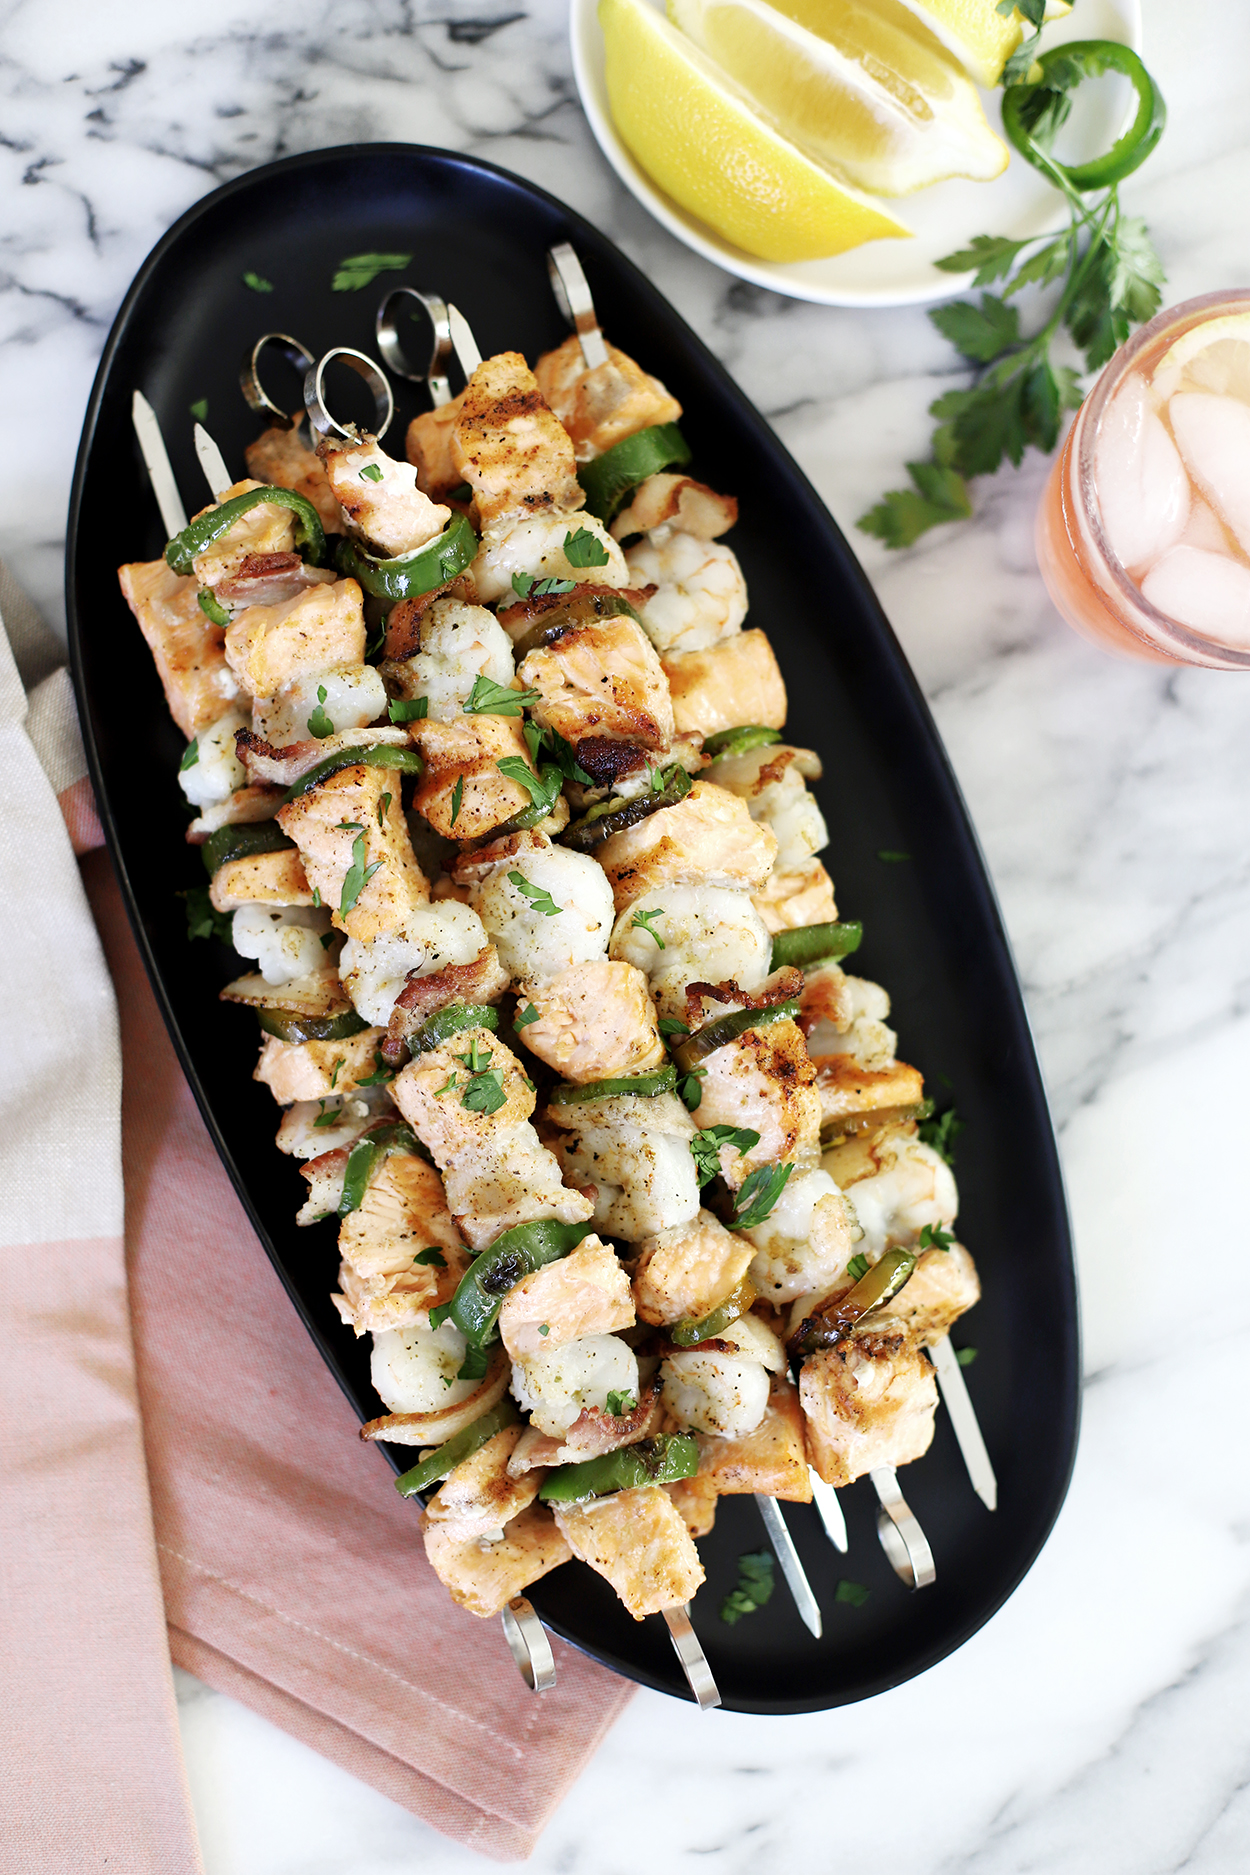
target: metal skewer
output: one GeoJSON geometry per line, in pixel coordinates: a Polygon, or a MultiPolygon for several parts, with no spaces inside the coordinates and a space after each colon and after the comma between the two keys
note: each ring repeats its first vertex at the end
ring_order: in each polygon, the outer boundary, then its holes
{"type": "Polygon", "coordinates": [[[197,458],[215,501],[220,501],[226,491],[232,486],[233,480],[224,462],[220,449],[201,423],[197,421],[194,430],[194,439],[197,458]]]}
{"type": "Polygon", "coordinates": [[[482,362],[481,354],[468,323],[457,307],[448,304],[447,313],[452,343],[462,371],[467,380],[482,362]]]}
{"type": "Polygon", "coordinates": [[[814,1467],[809,1467],[809,1476],[812,1492],[812,1500],[817,1510],[829,1540],[840,1553],[846,1554],[849,1547],[849,1540],[844,1516],[835,1490],[822,1479],[814,1467]]]}
{"type": "Polygon", "coordinates": [[[877,1521],[879,1539],[895,1572],[909,1588],[918,1589],[932,1584],[937,1575],[931,1549],[920,1525],[902,1495],[894,1466],[882,1466],[871,1471],[870,1476],[880,1502],[877,1521]]]}
{"type": "Polygon", "coordinates": [[[504,1634],[513,1658],[531,1692],[541,1693],[554,1688],[557,1679],[554,1657],[549,1638],[543,1625],[532,1605],[524,1595],[516,1595],[502,1611],[501,1618],[504,1634]]]}
{"type": "Polygon", "coordinates": [[[587,369],[591,370],[610,362],[587,280],[578,256],[571,244],[564,242],[553,246],[547,253],[548,268],[553,292],[562,313],[576,333],[587,369]]]}
{"type": "Polygon", "coordinates": [[[132,421],[168,538],[180,533],[187,527],[187,518],[155,413],[143,393],[135,389],[132,399],[132,421]]]}
{"type": "Polygon", "coordinates": [[[958,1360],[947,1336],[943,1336],[926,1350],[935,1368],[938,1382],[973,1488],[990,1511],[995,1511],[997,1506],[997,1489],[996,1478],[958,1360]]]}
{"type": "Polygon", "coordinates": [[[385,363],[392,372],[413,382],[427,384],[433,406],[440,407],[451,401],[452,393],[445,369],[454,348],[447,304],[439,295],[424,293],[410,286],[401,286],[387,293],[378,306],[375,321],[377,345],[385,363]],[[412,371],[399,337],[397,322],[397,307],[405,299],[415,300],[424,310],[432,326],[433,340],[429,361],[424,372],[412,371]]]}
{"type": "Polygon", "coordinates": [[[801,1618],[814,1637],[821,1638],[823,1630],[821,1610],[806,1574],[778,1502],[772,1497],[756,1493],[755,1501],[801,1618]]]}
{"type": "Polygon", "coordinates": [[[329,411],[324,394],[324,379],[327,366],[340,360],[362,377],[372,393],[375,405],[374,437],[379,441],[388,429],[394,414],[394,400],[389,381],[378,365],[365,354],[349,347],[336,347],[328,351],[306,373],[304,381],[304,403],[312,425],[322,436],[331,436],[342,442],[359,441],[356,431],[339,423],[329,411]]]}
{"type": "Polygon", "coordinates": [[[279,332],[269,332],[261,336],[244,356],[240,370],[240,385],[246,401],[257,414],[270,420],[271,427],[286,429],[296,428],[303,421],[304,411],[300,406],[290,413],[283,411],[266,392],[260,382],[259,373],[260,359],[267,348],[277,349],[302,377],[315,365],[314,355],[291,335],[279,332]]]}
{"type": "Polygon", "coordinates": [[[677,1604],[662,1611],[676,1652],[699,1710],[707,1710],[720,1706],[721,1698],[705,1654],[692,1626],[688,1604],[677,1604]]]}

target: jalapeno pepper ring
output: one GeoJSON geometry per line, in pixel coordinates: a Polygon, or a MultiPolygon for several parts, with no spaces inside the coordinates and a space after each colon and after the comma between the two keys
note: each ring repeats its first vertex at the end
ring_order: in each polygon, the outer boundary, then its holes
{"type": "Polygon", "coordinates": [[[459,1328],[471,1348],[482,1348],[495,1336],[497,1319],[505,1295],[526,1275],[566,1255],[591,1233],[591,1224],[562,1224],[550,1218],[515,1227],[504,1233],[475,1259],[463,1276],[451,1301],[431,1311],[430,1324],[436,1328],[449,1318],[459,1328]]]}
{"type": "Polygon", "coordinates": [[[578,479],[585,493],[587,511],[606,523],[611,520],[627,495],[652,475],[674,466],[681,467],[689,463],[691,453],[676,423],[647,427],[624,439],[590,461],[578,465],[578,479]]]}
{"type": "Polygon", "coordinates": [[[1003,129],[1014,147],[1030,164],[1053,178],[1056,173],[1074,190],[1084,192],[1111,186],[1135,171],[1155,149],[1166,127],[1167,109],[1160,91],[1138,55],[1127,46],[1108,40],[1090,40],[1065,45],[1049,51],[1039,59],[1042,75],[1036,82],[1009,86],[1004,93],[1002,104],[1003,129]],[[1084,163],[1063,164],[1052,156],[1046,147],[1067,114],[1065,95],[1083,80],[1115,71],[1128,78],[1137,98],[1132,122],[1107,152],[1084,163]],[[1052,119],[1046,136],[1036,139],[1032,129],[1045,117],[1052,119]]]}
{"type": "Polygon", "coordinates": [[[359,1139],[350,1150],[337,1214],[341,1219],[360,1207],[370,1181],[381,1163],[394,1153],[417,1154],[418,1142],[410,1127],[405,1122],[396,1122],[379,1127],[359,1139]]]}
{"type": "Polygon", "coordinates": [[[283,797],[281,805],[286,805],[306,794],[331,774],[346,766],[360,765],[393,768],[401,772],[421,775],[425,766],[418,751],[391,743],[358,747],[347,747],[323,759],[294,782],[283,797]]]}
{"type": "Polygon", "coordinates": [[[477,553],[477,537],[465,516],[456,514],[437,538],[411,554],[392,558],[380,558],[370,554],[355,541],[344,539],[336,551],[336,566],[341,573],[356,579],[366,592],[392,603],[411,597],[419,597],[457,577],[471,564],[477,553]]]}
{"type": "Polygon", "coordinates": [[[583,1084],[559,1084],[552,1089],[549,1099],[552,1105],[572,1105],[621,1096],[654,1097],[675,1091],[677,1080],[676,1070],[671,1064],[661,1068],[634,1075],[605,1079],[583,1084]]]}
{"type": "Polygon", "coordinates": [[[545,1502],[578,1502],[628,1489],[676,1482],[696,1474],[699,1466],[699,1446],[691,1434],[668,1434],[636,1442],[597,1458],[556,1468],[544,1480],[538,1496],[545,1502]]]}
{"type": "Polygon", "coordinates": [[[838,923],[825,923],[783,930],[774,934],[771,956],[771,968],[776,969],[784,965],[794,965],[808,968],[840,958],[857,950],[862,939],[862,924],[856,920],[838,923]]]}
{"type": "Polygon", "coordinates": [[[520,1421],[520,1413],[507,1395],[469,1425],[454,1435],[419,1463],[395,1480],[396,1489],[406,1497],[418,1495],[447,1477],[461,1463],[499,1432],[520,1421]]]}
{"type": "Polygon", "coordinates": [[[787,1000],[762,1007],[737,1010],[714,1019],[688,1038],[675,1043],[672,1048],[674,1059],[682,1070],[688,1073],[706,1056],[742,1035],[749,1029],[765,1027],[779,1020],[794,1019],[799,1013],[798,999],[787,1000]]]}
{"type": "Polygon", "coordinates": [[[243,514],[262,503],[285,507],[296,516],[296,544],[305,550],[305,556],[312,565],[323,564],[326,545],[324,531],[315,507],[307,498],[290,489],[264,486],[233,497],[206,511],[168,542],[165,549],[165,559],[173,571],[185,576],[192,574],[194,558],[224,535],[243,514]]]}

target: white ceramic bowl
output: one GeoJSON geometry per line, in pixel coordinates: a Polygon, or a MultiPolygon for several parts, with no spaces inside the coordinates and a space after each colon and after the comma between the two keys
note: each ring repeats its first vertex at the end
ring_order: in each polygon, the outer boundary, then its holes
{"type": "MultiPolygon", "coordinates": [[[[597,0],[570,0],[570,36],[575,79],[590,126],[605,156],[630,191],[678,240],[735,275],[787,296],[833,305],[885,306],[939,300],[961,290],[968,280],[936,269],[934,261],[963,247],[977,234],[997,234],[1019,239],[1061,228],[1067,212],[1056,191],[1014,151],[1005,174],[992,182],[948,181],[887,204],[916,234],[912,240],[877,240],[833,258],[791,263],[768,262],[747,255],[688,214],[650,180],[623,144],[610,115],[605,82],[603,40],[597,17],[597,0]]],[[[1074,39],[1111,38],[1141,51],[1141,0],[1081,0],[1070,15],[1046,29],[1044,48],[1074,39]]],[[[1130,104],[1127,80],[1107,79],[1083,89],[1070,129],[1088,149],[1106,147],[1123,129],[1130,104]]],[[[998,129],[1000,92],[982,94],[990,122],[998,129]]]]}

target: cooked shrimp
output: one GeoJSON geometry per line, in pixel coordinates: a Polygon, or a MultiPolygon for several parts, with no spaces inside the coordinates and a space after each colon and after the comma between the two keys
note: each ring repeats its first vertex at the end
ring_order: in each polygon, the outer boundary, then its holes
{"type": "Polygon", "coordinates": [[[458,1371],[465,1361],[466,1339],[450,1320],[437,1329],[415,1326],[381,1332],[374,1339],[371,1361],[371,1382],[391,1414],[428,1414],[452,1406],[471,1396],[481,1382],[458,1378],[458,1371]]]}
{"type": "Polygon", "coordinates": [[[635,1314],[629,1280],[610,1245],[591,1234],[566,1256],[525,1276],[507,1293],[500,1312],[499,1329],[505,1347],[513,1361],[541,1356],[567,1342],[609,1334],[634,1324],[635,1314]]]}
{"type": "Polygon", "coordinates": [[[747,802],[752,818],[770,828],[778,841],[776,867],[783,871],[799,867],[828,844],[828,829],[817,803],[806,786],[807,780],[820,778],[823,766],[814,752],[787,745],[771,745],[716,761],[706,772],[705,779],[734,793],[747,802]]]}
{"type": "Polygon", "coordinates": [[[706,650],[740,632],[748,604],[746,583],[735,553],[723,543],[664,528],[625,551],[629,585],[655,588],[639,609],[643,628],[663,657],[706,650]]]}
{"type": "Polygon", "coordinates": [[[678,1020],[686,1019],[685,990],[693,980],[734,981],[743,991],[756,991],[768,976],[772,939],[746,894],[718,886],[687,884],[647,893],[627,907],[618,919],[608,948],[611,956],[634,964],[646,973],[659,1015],[678,1020]]]}
{"type": "Polygon", "coordinates": [[[373,666],[362,663],[340,663],[301,673],[271,699],[256,702],[253,713],[256,730],[268,742],[277,745],[317,736],[334,734],[365,727],[387,716],[387,691],[382,675],[373,666]]]}
{"type": "Polygon", "coordinates": [[[329,486],[352,530],[383,556],[395,557],[413,553],[437,537],[451,518],[451,509],[433,502],[416,487],[416,469],[387,455],[372,436],[344,444],[328,438],[319,443],[317,453],[324,463],[329,486]]]}
{"type": "Polygon", "coordinates": [[[637,1399],[639,1387],[638,1364],[632,1349],[615,1335],[599,1333],[564,1342],[555,1348],[543,1347],[515,1358],[510,1385],[514,1398],[540,1431],[554,1437],[562,1436],[583,1411],[591,1408],[606,1409],[611,1394],[637,1399]]]}
{"type": "Polygon", "coordinates": [[[781,729],[787,716],[786,690],[771,646],[764,632],[753,628],[740,632],[704,650],[675,650],[661,654],[669,682],[678,733],[697,733],[705,738],[740,724],[745,713],[760,724],[781,729]]]}
{"type": "Polygon", "coordinates": [[[822,1164],[849,1199],[864,1235],[861,1249],[874,1261],[889,1244],[913,1245],[926,1225],[935,1229],[950,1227],[958,1212],[958,1195],[953,1173],[944,1159],[917,1137],[914,1123],[891,1125],[863,1140],[854,1140],[823,1154],[822,1164]]]}
{"type": "Polygon", "coordinates": [[[184,758],[178,777],[182,791],[189,802],[202,808],[220,805],[246,784],[246,771],[237,757],[235,738],[237,730],[247,727],[247,719],[239,709],[232,707],[196,736],[193,759],[184,758]]]}
{"type": "Polygon", "coordinates": [[[750,1266],[750,1278],[758,1294],[776,1305],[815,1291],[828,1291],[843,1274],[856,1242],[853,1214],[833,1179],[821,1169],[790,1176],[765,1223],[745,1233],[757,1249],[750,1266]]]}
{"type": "Polygon", "coordinates": [[[555,1147],[569,1178],[595,1190],[595,1220],[597,1228],[631,1242],[693,1220],[699,1209],[697,1174],[689,1143],[696,1129],[685,1107],[675,1095],[642,1096],[626,1095],[570,1104],[552,1105],[547,1111],[547,1123],[561,1131],[555,1147]]]}
{"type": "Polygon", "coordinates": [[[611,887],[592,857],[532,837],[521,854],[505,859],[470,886],[471,901],[504,966],[517,982],[539,985],[572,966],[602,959],[612,927],[613,911],[611,887]]]}
{"type": "MultiPolygon", "coordinates": [[[[371,1023],[388,1024],[397,999],[411,978],[434,976],[452,966],[467,966],[477,961],[489,947],[480,921],[474,911],[451,900],[410,907],[399,924],[377,930],[373,935],[349,938],[340,957],[341,979],[359,1014],[371,1023]]],[[[348,929],[352,928],[353,914],[348,914],[348,929]]]]}
{"type": "Polygon", "coordinates": [[[570,626],[561,635],[529,653],[518,671],[522,682],[540,692],[533,714],[541,726],[554,730],[575,746],[588,737],[625,740],[652,750],[668,749],[675,732],[669,687],[657,654],[637,623],[624,615],[570,626]]]}
{"type": "Polygon", "coordinates": [[[560,509],[530,516],[507,513],[496,525],[485,527],[470,575],[478,600],[486,604],[514,596],[514,576],[522,575],[536,581],[551,578],[618,589],[630,586],[631,580],[622,550],[595,516],[560,509]],[[570,541],[581,533],[588,533],[599,553],[607,557],[592,564],[576,563],[567,556],[570,541]]]}
{"type": "Polygon", "coordinates": [[[664,1404],[674,1420],[699,1432],[741,1439],[759,1426],[770,1401],[770,1373],[784,1373],[787,1358],[779,1339],[754,1316],[743,1316],[707,1345],[670,1353],[662,1364],[664,1404]]]}
{"type": "Polygon", "coordinates": [[[162,558],[156,562],[123,564],[118,573],[121,590],[152,653],[170,712],[178,726],[189,739],[218,722],[225,707],[240,696],[240,686],[224,653],[224,629],[209,620],[198,605],[198,581],[177,575],[162,558]]]}
{"type": "Polygon", "coordinates": [[[879,1329],[864,1328],[843,1339],[835,1348],[817,1352],[805,1361],[800,1377],[800,1397],[807,1420],[808,1447],[812,1463],[824,1481],[838,1489],[877,1467],[906,1465],[924,1454],[932,1440],[938,1395],[933,1370],[914,1340],[893,1323],[879,1329]]]}
{"type": "Polygon", "coordinates": [[[641,429],[674,422],[681,416],[681,406],[658,379],[644,372],[634,360],[614,346],[606,344],[607,362],[587,369],[576,334],[539,359],[534,371],[542,394],[571,437],[578,461],[589,460],[641,429]]]}
{"type": "Polygon", "coordinates": [[[586,1504],[558,1506],[555,1519],[573,1552],[610,1583],[628,1611],[637,1619],[689,1601],[706,1578],[698,1554],[683,1519],[662,1487],[652,1486],[620,1492],[586,1504]]]}
{"type": "Polygon", "coordinates": [[[256,961],[266,982],[276,986],[313,974],[325,960],[321,937],[329,930],[329,916],[324,910],[300,907],[273,907],[258,903],[241,906],[233,915],[231,941],[239,955],[256,961]]]}
{"type": "Polygon", "coordinates": [[[768,829],[753,822],[745,803],[727,791],[700,780],[693,783],[689,793],[674,805],[652,813],[634,825],[610,836],[597,850],[596,857],[613,885],[617,909],[623,911],[633,900],[676,884],[753,889],[763,882],[776,858],[776,840],[768,829]]]}
{"type": "Polygon", "coordinates": [[[478,679],[484,677],[505,688],[513,684],[514,666],[510,639],[491,613],[484,608],[448,596],[436,600],[421,615],[419,627],[420,649],[405,659],[385,661],[379,668],[402,698],[427,697],[427,720],[443,723],[459,722],[478,679]]]}
{"type": "Polygon", "coordinates": [[[250,606],[236,616],[225,634],[225,656],[241,687],[253,698],[271,698],[295,678],[336,665],[360,665],[364,662],[365,632],[361,587],[352,579],[309,587],[294,598],[274,606],[250,606]]]}
{"type": "Polygon", "coordinates": [[[323,466],[315,453],[301,438],[298,428],[280,428],[275,426],[268,429],[244,450],[249,474],[261,483],[286,488],[303,495],[313,504],[326,531],[338,533],[344,531],[344,517],[331,489],[323,466]]]}
{"type": "Polygon", "coordinates": [[[837,979],[830,974],[825,982],[818,981],[803,992],[806,1010],[818,1014],[815,1023],[807,1022],[809,1051],[814,1058],[835,1055],[850,1056],[859,1067],[880,1071],[894,1064],[897,1036],[884,1022],[891,1010],[888,993],[876,983],[839,972],[837,979]]]}

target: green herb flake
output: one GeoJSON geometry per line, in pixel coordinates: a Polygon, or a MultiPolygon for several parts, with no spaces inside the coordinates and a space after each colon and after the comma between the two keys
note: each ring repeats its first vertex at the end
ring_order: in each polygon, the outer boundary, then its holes
{"type": "Polygon", "coordinates": [[[496,1112],[505,1106],[507,1098],[502,1088],[500,1071],[495,1068],[474,1075],[466,1086],[461,1103],[464,1108],[487,1115],[496,1112]]]}
{"type": "Polygon", "coordinates": [[[540,1012],[531,1002],[523,1009],[518,1009],[513,1019],[513,1027],[519,1030],[540,1019],[540,1012]]]}
{"type": "Polygon", "coordinates": [[[736,1128],[727,1124],[720,1124],[697,1132],[690,1142],[690,1149],[695,1159],[699,1186],[704,1188],[720,1171],[720,1152],[725,1146],[736,1147],[740,1156],[750,1151],[759,1143],[760,1135],[752,1129],[736,1128]]]}
{"type": "Polygon", "coordinates": [[[331,281],[331,290],[336,292],[357,291],[368,287],[380,273],[387,271],[401,271],[411,263],[412,255],[406,254],[368,252],[348,257],[340,261],[331,281]]]}
{"type": "Polygon", "coordinates": [[[539,1333],[545,1337],[549,1335],[550,1331],[550,1325],[545,1322],[539,1325],[539,1333]]]}
{"type": "Polygon", "coordinates": [[[392,800],[392,795],[389,791],[383,793],[380,798],[377,811],[377,822],[380,829],[384,827],[386,816],[392,800]]]}
{"type": "Polygon", "coordinates": [[[763,1166],[749,1174],[736,1195],[733,1222],[733,1228],[740,1230],[749,1230],[763,1224],[777,1203],[794,1169],[793,1165],[763,1166]]]}
{"type": "Polygon", "coordinates": [[[451,803],[450,825],[455,826],[461,810],[464,788],[464,775],[459,775],[452,790],[451,803]]]}
{"type": "Polygon", "coordinates": [[[728,1625],[733,1625],[769,1602],[774,1591],[774,1559],[771,1552],[765,1550],[740,1556],[738,1560],[738,1584],[724,1599],[720,1611],[720,1618],[728,1625]]]}
{"type": "Polygon", "coordinates": [[[212,905],[209,885],[193,887],[176,895],[185,901],[186,934],[189,941],[215,938],[229,945],[232,935],[232,913],[221,913],[212,905]]]}
{"type": "Polygon", "coordinates": [[[339,1057],[334,1061],[330,1084],[333,1090],[336,1086],[337,1080],[339,1072],[345,1064],[345,1058],[339,1057]]]}
{"type": "Polygon", "coordinates": [[[324,708],[327,697],[327,691],[325,685],[319,685],[317,692],[317,706],[307,720],[307,727],[310,734],[320,740],[335,733],[335,726],[324,708]]]}
{"type": "Polygon", "coordinates": [[[707,1069],[696,1067],[687,1072],[678,1083],[677,1092],[685,1105],[692,1113],[700,1106],[702,1097],[700,1083],[707,1073],[707,1069]]]}
{"type": "Polygon", "coordinates": [[[524,709],[541,700],[541,693],[533,689],[521,689],[500,685],[484,675],[478,675],[469,696],[463,707],[463,713],[491,714],[515,717],[520,716],[524,709]]]}
{"type": "Polygon", "coordinates": [[[402,724],[417,720],[425,720],[428,716],[429,696],[422,696],[414,699],[397,699],[390,702],[388,708],[390,721],[395,724],[402,724]]]}
{"type": "Polygon", "coordinates": [[[381,466],[375,463],[369,463],[360,469],[358,478],[377,484],[383,480],[383,472],[381,466]]]}
{"type": "Polygon", "coordinates": [[[690,1031],[689,1026],[674,1018],[658,1018],[658,1029],[661,1037],[670,1038],[689,1035],[690,1031]]]}
{"type": "Polygon", "coordinates": [[[922,1121],[918,1129],[922,1142],[931,1147],[949,1164],[954,1164],[954,1141],[965,1128],[966,1123],[957,1116],[956,1110],[952,1107],[937,1115],[922,1121]]]}
{"type": "Polygon", "coordinates": [[[253,291],[258,293],[267,294],[274,290],[271,282],[250,269],[242,275],[243,283],[253,291]]]}
{"type": "Polygon", "coordinates": [[[478,1037],[474,1036],[471,1041],[469,1050],[466,1054],[454,1056],[472,1074],[477,1074],[488,1067],[493,1057],[493,1050],[484,1047],[478,1037]]]}
{"type": "Polygon", "coordinates": [[[625,1417],[637,1409],[638,1401],[637,1396],[631,1392],[608,1391],[606,1402],[606,1412],[615,1417],[625,1417]]]}
{"type": "Polygon", "coordinates": [[[356,1084],[361,1088],[384,1085],[395,1078],[399,1070],[386,1065],[380,1052],[374,1051],[375,1072],[367,1077],[361,1077],[356,1084]]]}
{"type": "Polygon", "coordinates": [[[631,928],[640,929],[653,939],[660,950],[665,950],[666,942],[653,927],[653,921],[664,915],[664,908],[660,907],[648,912],[637,911],[631,919],[631,928]]]}
{"type": "Polygon", "coordinates": [[[189,406],[189,412],[195,421],[201,425],[206,424],[209,407],[207,398],[201,398],[189,406]]]}
{"type": "Polygon", "coordinates": [[[570,565],[580,569],[605,566],[609,563],[610,555],[598,537],[584,526],[573,532],[567,533],[564,542],[564,555],[570,565]]]}
{"type": "Polygon", "coordinates": [[[325,1099],[320,1099],[319,1104],[319,1113],[312,1123],[313,1127],[318,1129],[332,1127],[340,1123],[343,1117],[341,1106],[328,1107],[325,1099]]]}
{"type": "Polygon", "coordinates": [[[548,917],[559,915],[563,908],[557,904],[546,889],[535,885],[519,871],[510,871],[508,875],[509,882],[530,901],[533,910],[548,917]]]}
{"type": "Polygon", "coordinates": [[[486,1349],[469,1344],[466,1348],[464,1359],[457,1373],[457,1378],[463,1380],[479,1380],[485,1377],[488,1369],[490,1357],[486,1349]]]}
{"type": "Polygon", "coordinates": [[[320,908],[322,904],[322,900],[319,887],[314,887],[312,891],[312,904],[314,908],[320,908]]]}
{"type": "Polygon", "coordinates": [[[198,738],[194,738],[188,744],[180,761],[179,772],[183,773],[198,764],[199,760],[198,738]]]}
{"type": "Polygon", "coordinates": [[[918,1241],[918,1246],[921,1250],[934,1249],[946,1252],[955,1241],[954,1234],[942,1228],[926,1224],[921,1230],[918,1241]]]}
{"type": "Polygon", "coordinates": [[[912,856],[908,852],[886,849],[879,849],[877,855],[879,860],[886,863],[901,863],[910,861],[912,856]]]}
{"type": "Polygon", "coordinates": [[[966,1346],[956,1352],[956,1362],[961,1367],[968,1367],[974,1363],[978,1355],[978,1349],[974,1346],[966,1346]]]}
{"type": "Polygon", "coordinates": [[[458,1083],[458,1076],[453,1072],[443,1086],[436,1090],[433,1097],[437,1098],[456,1088],[458,1083]]]}
{"type": "Polygon", "coordinates": [[[377,871],[381,869],[383,862],[379,860],[365,866],[366,836],[362,831],[355,838],[352,849],[353,857],[344,879],[339,908],[340,916],[346,917],[357,903],[363,890],[377,871]]]}
{"type": "Polygon", "coordinates": [[[865,1586],[843,1578],[837,1585],[834,1596],[835,1602],[856,1607],[863,1606],[869,1597],[871,1591],[865,1586]]]}
{"type": "Polygon", "coordinates": [[[436,1246],[432,1246],[413,1256],[413,1264],[443,1269],[447,1267],[446,1259],[441,1250],[436,1246]]]}
{"type": "Polygon", "coordinates": [[[532,597],[540,597],[572,591],[576,585],[575,581],[557,578],[552,576],[542,578],[519,571],[512,576],[511,583],[516,596],[522,600],[532,597]]]}
{"type": "Polygon", "coordinates": [[[846,1268],[853,1283],[858,1283],[867,1273],[870,1266],[869,1261],[866,1255],[859,1253],[849,1259],[846,1268]]]}
{"type": "Polygon", "coordinates": [[[546,766],[536,775],[523,758],[518,756],[504,758],[497,762],[499,772],[523,787],[529,794],[534,805],[549,811],[560,791],[562,778],[558,769],[553,766],[546,766]]]}

